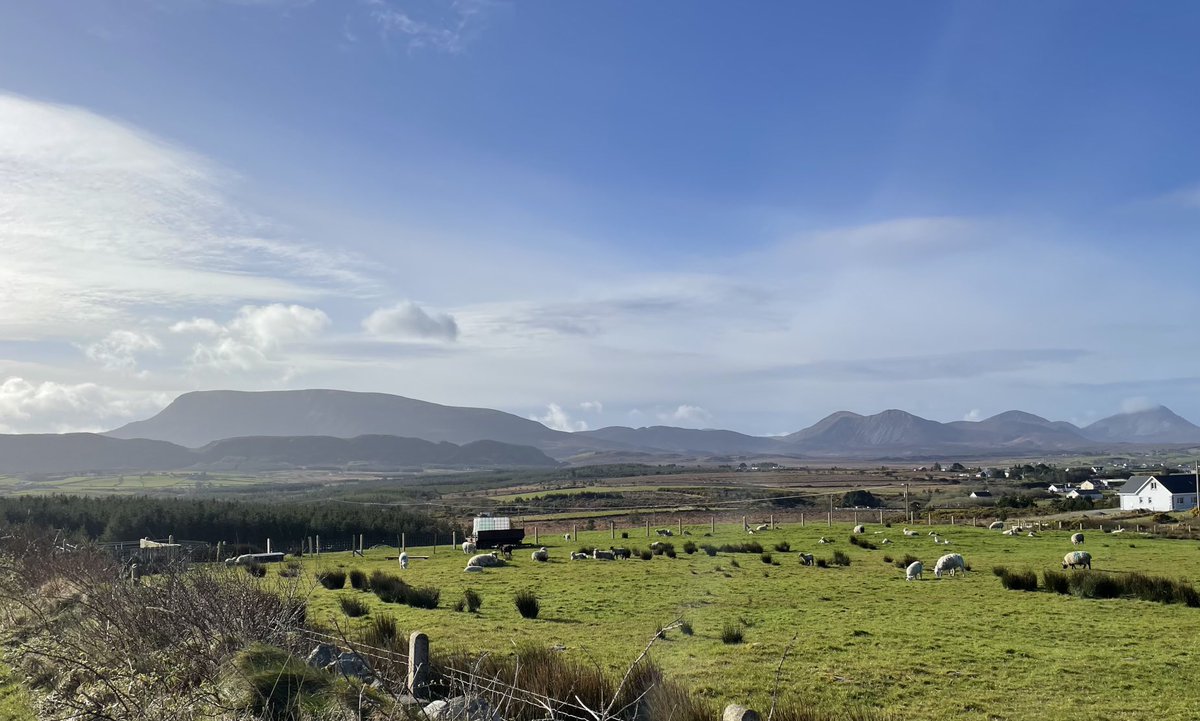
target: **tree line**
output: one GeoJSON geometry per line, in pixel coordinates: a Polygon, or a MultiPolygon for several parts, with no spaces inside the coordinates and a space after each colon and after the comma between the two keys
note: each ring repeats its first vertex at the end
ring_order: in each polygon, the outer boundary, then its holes
{"type": "Polygon", "coordinates": [[[296,542],[305,537],[318,535],[332,539],[361,534],[377,542],[406,534],[410,543],[418,543],[437,535],[448,539],[452,529],[462,532],[462,528],[448,519],[438,518],[421,509],[324,502],[319,504],[205,499],[163,499],[137,496],[87,497],[67,495],[45,495],[0,498],[0,522],[10,525],[24,524],[53,529],[78,540],[129,541],[145,537],[160,539],[173,535],[177,539],[214,542],[261,544],[268,537],[283,545],[296,542]]]}

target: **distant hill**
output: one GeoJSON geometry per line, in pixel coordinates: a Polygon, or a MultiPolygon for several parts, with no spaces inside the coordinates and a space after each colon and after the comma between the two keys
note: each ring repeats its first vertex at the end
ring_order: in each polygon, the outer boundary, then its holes
{"type": "Polygon", "coordinates": [[[751,436],[732,431],[707,429],[702,430],[665,426],[634,428],[619,426],[612,426],[590,431],[576,432],[575,436],[619,443],[637,450],[656,450],[677,453],[731,454],[778,453],[787,451],[781,441],[775,438],[751,436]]]}
{"type": "Polygon", "coordinates": [[[905,411],[892,409],[870,416],[865,416],[845,411],[832,414],[813,426],[785,437],[785,441],[795,450],[826,453],[855,452],[866,450],[916,450],[933,449],[963,442],[967,435],[952,426],[921,418],[905,411]]]}
{"type": "Polygon", "coordinates": [[[505,467],[553,467],[559,463],[535,448],[491,441],[479,441],[461,445],[390,436],[362,436],[350,439],[326,437],[250,437],[221,440],[195,450],[162,441],[139,439],[116,439],[94,434],[32,435],[0,435],[0,473],[63,473],[178,470],[182,469],[258,471],[316,467],[391,470],[401,468],[432,466],[488,468],[505,467]]]}
{"type": "Polygon", "coordinates": [[[1093,423],[1082,429],[1083,434],[1094,441],[1105,442],[1120,442],[1150,444],[1175,444],[1200,443],[1200,427],[1179,416],[1163,405],[1151,409],[1115,415],[1093,423]]]}
{"type": "Polygon", "coordinates": [[[89,433],[0,435],[0,473],[66,473],[91,471],[162,470],[186,467],[194,462],[194,455],[187,449],[174,444],[153,440],[122,440],[89,433]]]}
{"type": "Polygon", "coordinates": [[[446,406],[389,394],[323,390],[264,391],[260,392],[204,391],[182,394],[158,414],[146,420],[130,423],[105,434],[117,438],[144,438],[162,440],[193,448],[227,438],[261,436],[326,436],[348,439],[366,435],[385,435],[459,444],[485,440],[531,446],[563,454],[596,448],[596,442],[583,442],[572,434],[550,429],[535,421],[492,409],[446,406]]]}

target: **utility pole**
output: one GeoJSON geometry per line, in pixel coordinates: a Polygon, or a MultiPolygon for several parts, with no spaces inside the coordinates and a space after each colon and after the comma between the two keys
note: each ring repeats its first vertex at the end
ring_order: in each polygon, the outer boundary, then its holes
{"type": "Polygon", "coordinates": [[[1195,467],[1196,502],[1194,510],[1200,516],[1200,461],[1197,461],[1195,467]]]}
{"type": "Polygon", "coordinates": [[[906,523],[912,523],[911,508],[909,501],[909,483],[904,483],[904,502],[906,514],[906,523]]]}

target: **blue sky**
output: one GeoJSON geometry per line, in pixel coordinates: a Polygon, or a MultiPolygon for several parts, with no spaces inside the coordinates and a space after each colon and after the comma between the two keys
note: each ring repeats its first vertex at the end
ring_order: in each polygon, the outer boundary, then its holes
{"type": "Polygon", "coordinates": [[[1197,140],[1200,7],[1192,3],[582,3],[473,0],[47,0],[0,6],[0,252],[0,431],[103,429],[152,412],[186,389],[330,387],[391,392],[447,403],[498,407],[568,429],[663,423],[767,433],[791,432],[841,408],[870,413],[896,406],[939,420],[986,416],[1015,407],[1081,424],[1118,411],[1161,402],[1200,422],[1195,244],[1200,218],[1200,145],[1197,140]]]}

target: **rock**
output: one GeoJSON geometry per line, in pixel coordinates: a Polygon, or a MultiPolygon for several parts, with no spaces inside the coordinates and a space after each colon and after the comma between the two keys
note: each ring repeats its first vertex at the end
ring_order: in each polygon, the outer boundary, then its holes
{"type": "Polygon", "coordinates": [[[331,664],[337,659],[339,651],[336,647],[330,644],[320,644],[311,651],[305,662],[310,666],[321,669],[325,668],[331,664]]]}
{"type": "Polygon", "coordinates": [[[374,679],[374,673],[367,661],[359,654],[352,652],[343,652],[332,662],[325,669],[347,677],[354,677],[369,682],[374,679]]]}
{"type": "Polygon", "coordinates": [[[737,704],[730,704],[724,710],[722,717],[722,721],[761,721],[760,716],[756,711],[737,704]]]}
{"type": "Polygon", "coordinates": [[[497,712],[491,709],[486,700],[476,697],[458,696],[442,701],[434,701],[424,707],[424,715],[431,721],[501,721],[497,712]]]}

